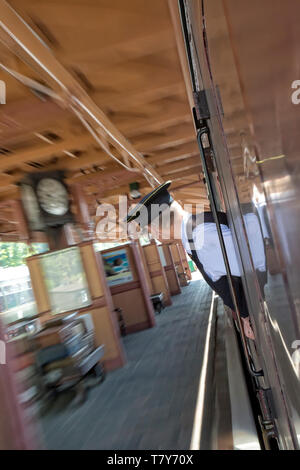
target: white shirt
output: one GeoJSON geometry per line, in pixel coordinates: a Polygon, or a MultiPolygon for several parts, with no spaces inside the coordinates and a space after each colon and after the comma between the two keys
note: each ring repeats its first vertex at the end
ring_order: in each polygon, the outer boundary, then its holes
{"type": "MultiPolygon", "coordinates": [[[[226,275],[226,269],[215,223],[200,223],[193,231],[193,239],[195,244],[197,255],[206,273],[215,283],[221,276],[226,275]]],[[[261,271],[265,271],[265,255],[264,246],[259,223],[256,214],[250,213],[243,216],[248,237],[253,261],[255,268],[261,271]]],[[[241,274],[237,259],[231,231],[228,226],[221,224],[221,228],[223,236],[232,276],[241,276],[241,274]]],[[[186,213],[182,221],[181,234],[183,245],[188,253],[191,253],[190,245],[187,238],[186,229],[186,225],[190,214],[186,213]]]]}

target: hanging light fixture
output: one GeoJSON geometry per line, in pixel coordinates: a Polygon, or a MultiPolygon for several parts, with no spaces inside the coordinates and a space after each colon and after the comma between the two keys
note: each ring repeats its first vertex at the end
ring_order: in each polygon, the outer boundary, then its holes
{"type": "Polygon", "coordinates": [[[141,194],[139,190],[139,184],[138,182],[134,182],[129,184],[130,192],[129,192],[131,199],[137,199],[141,197],[141,194]]]}

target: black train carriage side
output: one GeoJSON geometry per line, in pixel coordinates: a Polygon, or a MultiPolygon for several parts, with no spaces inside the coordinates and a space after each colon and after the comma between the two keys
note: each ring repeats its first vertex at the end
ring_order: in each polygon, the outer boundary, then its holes
{"type": "MultiPolygon", "coordinates": [[[[296,62],[292,58],[299,55],[300,33],[295,22],[300,13],[300,4],[295,0],[287,2],[268,0],[240,1],[228,0],[221,1],[179,0],[178,4],[185,54],[181,65],[189,70],[187,85],[211,209],[216,216],[216,210],[225,210],[231,227],[242,274],[242,279],[255,336],[255,343],[247,341],[242,332],[237,314],[237,333],[254,411],[265,449],[300,449],[300,389],[299,384],[300,306],[299,297],[300,275],[300,252],[298,244],[300,229],[299,149],[300,145],[298,110],[292,95],[297,77],[296,62]],[[245,229],[244,215],[251,211],[259,217],[266,256],[266,272],[262,274],[254,269],[252,244],[245,229]],[[285,48],[288,29],[289,51],[285,48]],[[241,163],[241,170],[237,169],[237,158],[241,163]],[[239,106],[233,107],[238,100],[239,106]]],[[[227,273],[230,282],[230,268],[226,261],[226,250],[223,250],[225,264],[229,269],[227,273]]],[[[222,236],[219,232],[222,247],[222,236]]]]}

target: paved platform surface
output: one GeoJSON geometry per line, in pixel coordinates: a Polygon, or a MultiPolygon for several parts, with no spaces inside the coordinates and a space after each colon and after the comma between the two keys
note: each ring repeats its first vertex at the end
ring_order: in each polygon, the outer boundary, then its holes
{"type": "Polygon", "coordinates": [[[86,403],[78,407],[73,405],[68,394],[62,394],[42,420],[41,425],[43,430],[44,446],[49,449],[90,449],[123,450],[129,449],[168,450],[187,450],[190,444],[204,344],[204,340],[212,292],[204,281],[199,279],[191,282],[189,286],[185,287],[180,295],[172,297],[173,305],[164,309],[156,318],[158,323],[154,328],[126,336],[124,342],[128,360],[127,365],[122,369],[109,373],[104,383],[90,390],[86,403]]]}

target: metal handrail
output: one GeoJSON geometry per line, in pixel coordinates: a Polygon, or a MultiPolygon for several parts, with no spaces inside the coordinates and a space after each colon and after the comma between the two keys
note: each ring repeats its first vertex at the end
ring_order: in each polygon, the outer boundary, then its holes
{"type": "Polygon", "coordinates": [[[214,193],[212,187],[211,176],[208,170],[202,138],[206,134],[209,145],[208,149],[212,150],[209,128],[206,125],[198,130],[197,137],[202,163],[207,185],[209,198],[212,211],[216,225],[221,248],[226,269],[228,281],[233,302],[241,335],[242,344],[249,372],[254,377],[259,377],[264,375],[262,370],[255,370],[252,365],[249,354],[246,341],[240,313],[237,302],[237,299],[233,285],[231,272],[224,240],[220,224],[218,219],[216,202],[214,193]]]}

